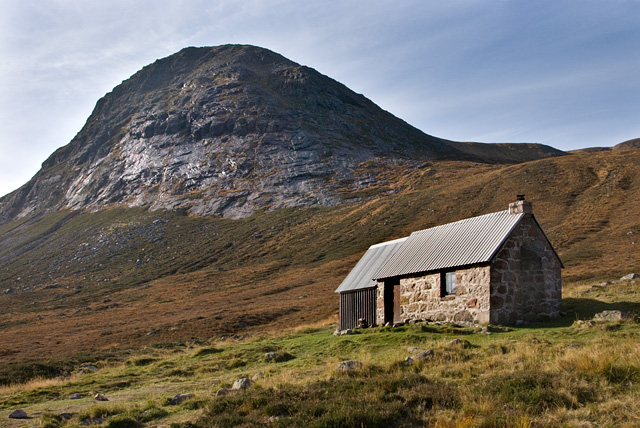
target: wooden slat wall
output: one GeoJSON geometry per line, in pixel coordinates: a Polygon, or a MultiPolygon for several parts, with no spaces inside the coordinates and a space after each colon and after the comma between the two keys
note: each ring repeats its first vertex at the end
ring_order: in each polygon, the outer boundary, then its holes
{"type": "Polygon", "coordinates": [[[358,319],[362,318],[366,319],[369,325],[375,324],[376,300],[376,288],[368,288],[370,289],[359,290],[351,292],[340,293],[340,317],[339,330],[351,329],[357,327],[358,319]]]}

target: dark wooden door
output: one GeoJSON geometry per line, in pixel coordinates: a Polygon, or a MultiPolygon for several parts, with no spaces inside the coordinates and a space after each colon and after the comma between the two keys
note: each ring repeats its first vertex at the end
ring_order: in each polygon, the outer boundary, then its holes
{"type": "Polygon", "coordinates": [[[398,284],[394,284],[393,289],[393,321],[394,323],[402,321],[401,317],[400,294],[400,285],[398,284]]]}

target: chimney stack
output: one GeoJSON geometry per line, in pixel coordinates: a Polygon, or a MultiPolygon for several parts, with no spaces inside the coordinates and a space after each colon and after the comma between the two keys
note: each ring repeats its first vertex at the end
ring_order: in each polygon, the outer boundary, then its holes
{"type": "Polygon", "coordinates": [[[531,202],[525,200],[525,194],[517,194],[516,201],[509,204],[509,214],[520,214],[522,213],[527,214],[533,214],[533,211],[531,202]]]}

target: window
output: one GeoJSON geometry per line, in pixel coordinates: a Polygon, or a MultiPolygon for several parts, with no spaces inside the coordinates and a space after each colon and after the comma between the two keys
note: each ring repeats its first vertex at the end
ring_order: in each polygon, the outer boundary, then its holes
{"type": "Polygon", "coordinates": [[[441,272],[441,295],[442,297],[450,295],[455,295],[456,291],[456,271],[450,271],[446,272],[441,272]]]}

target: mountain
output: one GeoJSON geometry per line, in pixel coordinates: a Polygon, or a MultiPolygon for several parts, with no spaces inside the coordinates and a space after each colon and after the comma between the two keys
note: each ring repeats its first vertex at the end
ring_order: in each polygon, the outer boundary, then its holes
{"type": "MultiPolygon", "coordinates": [[[[80,352],[99,353],[157,344],[167,346],[190,339],[250,334],[337,319],[338,301],[334,291],[367,248],[373,244],[405,236],[416,230],[505,209],[518,192],[533,202],[535,214],[564,262],[563,284],[568,287],[603,283],[633,272],[640,273],[640,169],[640,148],[563,156],[510,165],[483,164],[465,161],[439,161],[409,172],[403,167],[387,170],[388,190],[332,207],[316,206],[278,209],[235,220],[212,216],[187,216],[183,211],[119,207],[92,212],[62,210],[16,218],[0,226],[0,370],[5,363],[80,352]]],[[[87,357],[92,362],[103,357],[87,357]]],[[[620,294],[622,304],[628,297],[620,294]]]]}
{"type": "Polygon", "coordinates": [[[43,163],[42,168],[28,183],[0,200],[0,222],[41,211],[53,211],[64,208],[95,211],[112,206],[146,207],[152,209],[181,209],[196,215],[216,215],[232,218],[246,217],[259,210],[266,211],[295,206],[334,206],[345,201],[345,194],[386,186],[385,170],[402,164],[411,170],[426,161],[452,159],[496,163],[514,163],[565,154],[550,147],[536,144],[498,144],[457,143],[428,135],[386,112],[364,97],[310,68],[299,65],[271,51],[253,46],[229,45],[217,47],[188,48],[145,67],[100,99],[85,125],[69,144],[56,151],[43,163]]]}

